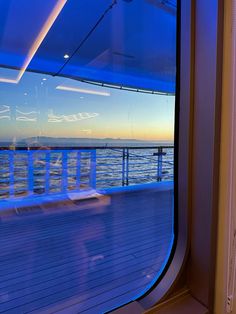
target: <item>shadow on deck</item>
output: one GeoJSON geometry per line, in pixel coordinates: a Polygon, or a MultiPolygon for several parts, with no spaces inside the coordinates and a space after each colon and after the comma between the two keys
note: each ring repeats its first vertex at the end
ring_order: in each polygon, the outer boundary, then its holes
{"type": "Polygon", "coordinates": [[[173,221],[173,188],[171,183],[159,183],[159,185],[152,185],[150,189],[136,190],[114,191],[98,200],[94,199],[76,202],[70,199],[58,200],[54,203],[48,202],[32,206],[4,211],[1,213],[0,232],[1,249],[0,254],[0,313],[67,313],[102,313],[131,300],[139,296],[149,288],[164,266],[169,253],[173,238],[172,233],[173,221]]]}

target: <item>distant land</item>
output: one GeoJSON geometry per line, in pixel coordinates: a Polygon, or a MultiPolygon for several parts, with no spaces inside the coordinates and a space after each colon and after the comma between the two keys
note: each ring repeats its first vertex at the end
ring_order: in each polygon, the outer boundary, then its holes
{"type": "MultiPolygon", "coordinates": [[[[20,147],[38,147],[42,146],[59,147],[68,147],[73,146],[77,147],[82,146],[82,147],[95,146],[103,147],[116,146],[154,146],[161,145],[165,146],[169,145],[173,145],[173,141],[150,141],[134,139],[108,138],[60,138],[40,136],[38,137],[31,137],[20,140],[15,143],[15,146],[20,147]]],[[[12,141],[0,141],[0,146],[5,147],[11,145],[13,145],[12,141]]]]}

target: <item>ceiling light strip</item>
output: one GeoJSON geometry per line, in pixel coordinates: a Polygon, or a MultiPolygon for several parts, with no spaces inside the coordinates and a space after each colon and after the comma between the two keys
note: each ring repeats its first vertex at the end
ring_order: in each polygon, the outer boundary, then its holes
{"type": "Polygon", "coordinates": [[[9,79],[2,77],[0,77],[0,82],[13,83],[17,84],[20,80],[25,72],[29,64],[33,58],[44,39],[52,26],[60,13],[62,10],[67,1],[68,0],[59,0],[48,17],[42,28],[39,33],[28,52],[26,58],[20,71],[16,79],[9,79]]]}
{"type": "Polygon", "coordinates": [[[66,86],[62,85],[60,85],[56,87],[56,89],[61,90],[67,91],[78,92],[86,94],[98,95],[103,96],[110,96],[110,93],[109,92],[105,92],[88,89],[84,89],[75,87],[66,86]]]}

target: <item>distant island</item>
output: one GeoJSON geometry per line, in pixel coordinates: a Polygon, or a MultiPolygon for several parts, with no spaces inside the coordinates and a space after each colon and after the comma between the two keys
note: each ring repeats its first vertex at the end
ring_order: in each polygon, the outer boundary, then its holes
{"type": "Polygon", "coordinates": [[[0,144],[3,148],[4,147],[15,144],[16,147],[38,147],[42,146],[59,147],[76,147],[83,146],[81,147],[92,146],[106,147],[113,146],[153,146],[162,145],[164,146],[173,145],[173,141],[150,141],[134,139],[108,138],[60,138],[41,136],[36,137],[31,137],[19,140],[14,143],[11,141],[1,141],[0,144]]]}

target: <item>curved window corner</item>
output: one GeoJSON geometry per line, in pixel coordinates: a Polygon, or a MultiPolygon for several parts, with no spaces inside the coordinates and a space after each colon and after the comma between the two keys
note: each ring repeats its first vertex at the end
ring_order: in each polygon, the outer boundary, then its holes
{"type": "MultiPolygon", "coordinates": [[[[1,274],[0,293],[1,310],[9,314],[13,311],[20,313],[81,313],[85,314],[110,312],[124,305],[134,301],[138,308],[148,308],[161,299],[172,284],[183,263],[187,246],[187,196],[179,197],[188,184],[188,174],[185,168],[188,157],[189,87],[190,48],[187,43],[189,32],[180,44],[180,4],[177,0],[103,1],[54,0],[49,3],[25,1],[21,7],[18,0],[12,0],[10,4],[4,1],[0,5],[1,18],[0,59],[0,217],[1,235],[0,270],[1,274]],[[182,78],[179,73],[184,69],[189,74],[182,78]],[[180,86],[186,86],[185,92],[180,94],[180,86]],[[185,56],[179,54],[185,46],[185,56]]],[[[191,23],[186,17],[183,23],[191,23]]]]}

